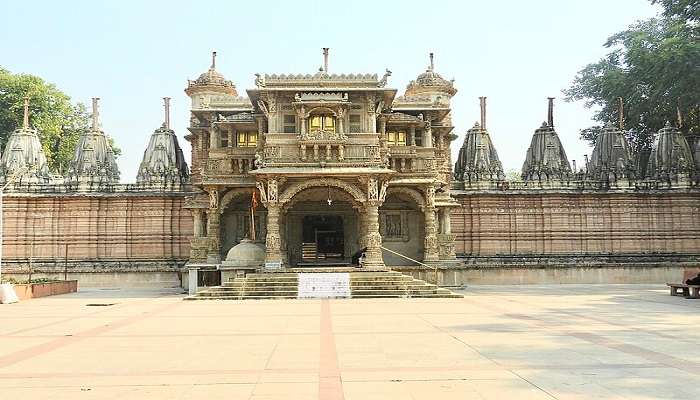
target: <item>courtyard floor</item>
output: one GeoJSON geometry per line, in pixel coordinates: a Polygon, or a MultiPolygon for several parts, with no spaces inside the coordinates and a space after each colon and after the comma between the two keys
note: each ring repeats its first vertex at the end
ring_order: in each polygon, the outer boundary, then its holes
{"type": "Polygon", "coordinates": [[[303,300],[299,301],[181,301],[183,296],[173,289],[151,290],[85,289],[76,294],[37,299],[0,307],[0,399],[346,399],[351,400],[398,399],[698,399],[700,389],[700,301],[669,296],[663,285],[556,285],[547,286],[475,286],[464,289],[465,299],[303,300]]]}

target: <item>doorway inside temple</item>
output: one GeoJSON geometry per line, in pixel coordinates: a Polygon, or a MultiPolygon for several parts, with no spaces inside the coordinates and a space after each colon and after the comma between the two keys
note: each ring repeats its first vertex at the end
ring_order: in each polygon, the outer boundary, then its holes
{"type": "Polygon", "coordinates": [[[301,263],[332,262],[344,261],[345,256],[345,236],[343,222],[343,218],[339,215],[305,215],[302,220],[302,252],[301,263]]]}

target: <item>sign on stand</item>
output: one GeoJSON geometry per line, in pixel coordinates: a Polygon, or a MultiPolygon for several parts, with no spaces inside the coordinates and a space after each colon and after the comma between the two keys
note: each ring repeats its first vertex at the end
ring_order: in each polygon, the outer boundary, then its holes
{"type": "Polygon", "coordinates": [[[298,299],[309,298],[351,298],[350,283],[350,277],[349,273],[298,273],[298,299]]]}

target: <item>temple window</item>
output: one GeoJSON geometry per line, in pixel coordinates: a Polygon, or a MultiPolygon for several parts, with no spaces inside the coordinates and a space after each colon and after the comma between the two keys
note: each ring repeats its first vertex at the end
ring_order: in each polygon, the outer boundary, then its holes
{"type": "Polygon", "coordinates": [[[404,131],[388,131],[387,134],[387,141],[388,145],[393,146],[406,146],[406,132],[404,131]]]}
{"type": "Polygon", "coordinates": [[[289,115],[284,115],[283,120],[283,132],[286,133],[294,133],[297,131],[296,120],[296,116],[291,114],[289,115]]]}
{"type": "Polygon", "coordinates": [[[361,122],[361,118],[360,114],[350,114],[349,119],[349,124],[350,132],[353,133],[361,133],[362,131],[361,122]]]}
{"type": "Polygon", "coordinates": [[[331,115],[314,115],[309,118],[309,122],[308,126],[309,132],[319,132],[317,131],[336,132],[336,124],[335,117],[331,115]]]}
{"type": "Polygon", "coordinates": [[[224,148],[229,146],[228,133],[227,131],[221,131],[220,134],[220,147],[224,148]]]}
{"type": "Polygon", "coordinates": [[[258,133],[254,131],[240,131],[237,135],[236,147],[257,147],[257,141],[258,133]]]}

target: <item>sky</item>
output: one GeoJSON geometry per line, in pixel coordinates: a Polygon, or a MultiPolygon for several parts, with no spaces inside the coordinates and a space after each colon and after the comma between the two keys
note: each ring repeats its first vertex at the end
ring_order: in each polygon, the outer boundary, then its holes
{"type": "Polygon", "coordinates": [[[387,67],[393,72],[388,85],[403,93],[408,82],[426,70],[429,52],[435,53],[435,70],[448,80],[454,78],[458,91],[451,104],[457,140],[451,144],[455,157],[467,131],[479,117],[479,96],[487,96],[487,126],[505,170],[520,170],[534,130],[546,119],[547,97],[556,97],[554,123],[569,158],[578,164],[592,149],[578,138],[580,130],[591,125],[592,110],[586,109],[582,102],[565,103],[561,91],[569,86],[579,69],[605,55],[605,39],[636,21],[654,16],[659,11],[646,0],[420,1],[226,1],[22,1],[0,0],[0,65],[11,71],[38,75],[71,96],[74,101],[89,104],[91,97],[101,97],[102,127],[123,151],[118,160],[122,182],[133,182],[150,135],[163,121],[162,97],[172,97],[171,124],[189,161],[190,145],[184,138],[189,120],[189,100],[183,91],[187,83],[209,68],[211,51],[218,51],[217,70],[236,84],[240,95],[254,86],[254,73],[314,73],[322,63],[322,47],[330,47],[330,73],[376,73],[381,76],[387,67]]]}

